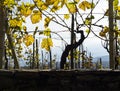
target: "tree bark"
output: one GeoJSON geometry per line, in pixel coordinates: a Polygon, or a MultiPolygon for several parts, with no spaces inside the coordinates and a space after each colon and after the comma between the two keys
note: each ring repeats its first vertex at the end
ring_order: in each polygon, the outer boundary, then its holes
{"type": "Polygon", "coordinates": [[[77,42],[75,42],[75,43],[71,45],[67,45],[65,49],[62,54],[61,58],[60,67],[62,69],[64,69],[64,65],[66,64],[66,59],[69,54],[70,51],[77,48],[80,44],[82,44],[85,38],[83,31],[78,32],[81,34],[81,39],[77,42]]]}
{"type": "MultiPolygon", "coordinates": [[[[11,52],[12,50],[12,54],[14,61],[14,69],[19,69],[19,65],[18,60],[16,55],[15,48],[14,48],[12,39],[11,34],[7,32],[6,34],[7,34],[8,41],[10,46],[11,52]]],[[[8,29],[7,31],[9,31],[8,29]]]]}
{"type": "Polygon", "coordinates": [[[7,13],[7,9],[5,12],[5,16],[4,14],[5,18],[5,32],[7,36],[8,41],[10,46],[11,52],[12,50],[12,54],[14,61],[14,69],[19,69],[19,65],[17,56],[16,55],[15,48],[13,44],[12,36],[10,35],[12,35],[9,28],[8,24],[7,13]]]}
{"type": "Polygon", "coordinates": [[[115,45],[115,41],[114,36],[115,38],[114,33],[115,33],[113,29],[113,25],[114,27],[113,22],[113,0],[109,0],[109,29],[110,27],[109,36],[109,52],[110,50],[109,55],[109,59],[110,63],[109,61],[110,65],[110,69],[115,69],[115,56],[116,52],[115,45]]]}
{"type": "Polygon", "coordinates": [[[4,14],[4,10],[2,2],[3,4],[3,0],[0,0],[0,68],[1,70],[3,66],[4,56],[4,46],[5,32],[5,25],[4,18],[5,20],[4,14]]]}

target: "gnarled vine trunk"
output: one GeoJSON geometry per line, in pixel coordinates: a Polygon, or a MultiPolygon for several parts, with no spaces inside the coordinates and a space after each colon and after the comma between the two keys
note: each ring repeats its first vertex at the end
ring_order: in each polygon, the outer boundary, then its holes
{"type": "Polygon", "coordinates": [[[76,49],[80,44],[82,44],[85,38],[83,31],[79,31],[79,32],[81,35],[81,39],[77,42],[75,42],[75,43],[71,45],[67,45],[65,49],[62,54],[61,58],[60,67],[62,69],[64,69],[64,65],[66,64],[66,59],[69,54],[69,53],[72,49],[76,49]]]}

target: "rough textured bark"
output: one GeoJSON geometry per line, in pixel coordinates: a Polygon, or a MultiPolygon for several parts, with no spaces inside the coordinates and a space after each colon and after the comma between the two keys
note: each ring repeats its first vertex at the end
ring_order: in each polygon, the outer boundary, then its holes
{"type": "Polygon", "coordinates": [[[81,44],[82,44],[85,38],[83,31],[78,32],[81,34],[81,39],[77,42],[75,42],[75,43],[71,45],[67,45],[65,49],[62,54],[61,58],[60,67],[62,69],[64,69],[64,64],[66,64],[66,58],[68,55],[70,51],[70,50],[75,49],[81,44]]]}
{"type": "Polygon", "coordinates": [[[3,5],[3,1],[5,0],[0,0],[0,70],[3,66],[3,62],[5,58],[5,50],[4,46],[5,34],[6,33],[8,39],[12,52],[14,60],[15,68],[19,68],[19,66],[15,51],[13,46],[12,37],[11,39],[11,34],[9,34],[9,32],[7,31],[9,31],[8,27],[7,14],[7,13],[4,6],[3,5]]]}
{"type": "Polygon", "coordinates": [[[12,52],[12,54],[14,61],[14,69],[19,69],[18,57],[17,59],[15,48],[13,44],[12,35],[11,37],[12,33],[10,31],[8,24],[7,13],[7,9],[5,12],[5,18],[6,16],[5,23],[5,33],[6,33],[9,44],[10,48],[12,52]]]}
{"type": "Polygon", "coordinates": [[[114,25],[113,20],[113,1],[115,0],[109,0],[109,30],[110,28],[109,35],[109,51],[110,49],[109,54],[109,59],[110,63],[109,61],[110,65],[110,69],[115,69],[115,60],[116,50],[115,41],[114,36],[115,38],[114,32],[114,28],[113,30],[114,25]]]}
{"type": "Polygon", "coordinates": [[[14,61],[14,69],[19,69],[19,65],[18,60],[16,55],[15,48],[14,48],[12,39],[11,34],[7,32],[6,35],[7,33],[7,37],[9,42],[10,48],[12,52],[12,54],[14,61]]]}
{"type": "Polygon", "coordinates": [[[2,69],[4,58],[4,44],[5,32],[5,28],[4,15],[4,9],[2,4],[3,0],[0,0],[0,69],[2,69]]]}
{"type": "Polygon", "coordinates": [[[5,67],[3,68],[8,69],[8,60],[6,52],[6,47],[5,50],[5,58],[6,62],[5,63],[5,67]]]}

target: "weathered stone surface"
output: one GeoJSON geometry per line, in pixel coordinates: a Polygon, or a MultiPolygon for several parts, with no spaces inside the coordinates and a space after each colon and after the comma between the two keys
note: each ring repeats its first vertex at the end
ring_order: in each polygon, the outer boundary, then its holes
{"type": "Polygon", "coordinates": [[[48,71],[30,70],[25,70],[19,71],[21,70],[16,70],[10,71],[0,70],[0,91],[120,91],[120,71],[111,71],[113,70],[105,71],[106,70],[98,71],[79,71],[75,70],[69,71],[64,70],[60,71],[48,71]]]}

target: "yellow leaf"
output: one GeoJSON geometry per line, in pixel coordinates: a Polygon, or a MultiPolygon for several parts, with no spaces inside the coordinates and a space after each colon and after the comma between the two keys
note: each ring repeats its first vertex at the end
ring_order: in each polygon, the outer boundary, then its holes
{"type": "Polygon", "coordinates": [[[22,21],[20,20],[17,21],[17,26],[20,27],[22,26],[22,21]]]}
{"type": "Polygon", "coordinates": [[[45,36],[50,36],[51,31],[50,28],[46,28],[43,33],[45,36]]]}
{"type": "Polygon", "coordinates": [[[64,19],[69,19],[70,17],[70,15],[68,14],[64,14],[64,19]]]}
{"type": "Polygon", "coordinates": [[[33,11],[33,13],[30,18],[31,18],[31,22],[34,24],[39,22],[42,18],[42,13],[38,11],[39,12],[33,11]]]}
{"type": "Polygon", "coordinates": [[[10,22],[9,23],[10,27],[16,27],[17,22],[16,19],[12,19],[8,21],[10,22]]]}
{"type": "Polygon", "coordinates": [[[51,38],[47,38],[48,40],[47,39],[49,46],[53,47],[53,43],[51,38]]]}
{"type": "Polygon", "coordinates": [[[26,17],[27,17],[32,13],[33,5],[29,3],[24,4],[26,3],[21,3],[23,4],[19,7],[18,8],[20,11],[21,15],[25,16],[26,17]]]}
{"type": "Polygon", "coordinates": [[[26,17],[30,15],[32,12],[31,8],[30,10],[29,8],[27,11],[26,9],[26,14],[23,15],[26,16],[26,17]]]}
{"type": "Polygon", "coordinates": [[[3,5],[9,8],[11,8],[14,4],[15,6],[15,0],[4,0],[3,5]]]}
{"type": "Polygon", "coordinates": [[[21,27],[22,25],[22,20],[20,20],[16,18],[9,20],[9,26],[13,28],[17,27],[21,27]]]}
{"type": "Polygon", "coordinates": [[[88,29],[87,28],[85,32],[88,34],[90,33],[90,30],[88,29]]]}
{"type": "Polygon", "coordinates": [[[54,12],[60,9],[62,7],[58,6],[54,6],[51,8],[51,12],[54,12]]]}
{"type": "Polygon", "coordinates": [[[118,12],[120,12],[120,6],[118,6],[117,10],[118,8],[118,12]]]}
{"type": "Polygon", "coordinates": [[[59,0],[56,0],[53,5],[54,6],[58,6],[59,2],[59,0]]]}
{"type": "Polygon", "coordinates": [[[75,3],[73,2],[69,2],[68,4],[67,2],[67,7],[70,13],[76,13],[77,12],[77,8],[75,3]]]}
{"type": "Polygon", "coordinates": [[[109,27],[105,26],[103,29],[103,33],[105,33],[109,32],[109,27]]]}
{"type": "Polygon", "coordinates": [[[106,37],[106,33],[105,33],[102,31],[98,34],[102,37],[106,37]]]}
{"type": "Polygon", "coordinates": [[[92,7],[93,4],[92,4],[87,1],[84,1],[79,4],[79,8],[85,11],[87,9],[93,8],[92,7]]]}
{"type": "Polygon", "coordinates": [[[47,17],[44,19],[44,27],[47,28],[50,22],[53,18],[47,17]]]}
{"type": "Polygon", "coordinates": [[[46,0],[46,4],[49,5],[55,4],[53,3],[56,2],[56,0],[46,0]]]}
{"type": "Polygon", "coordinates": [[[50,49],[50,47],[54,46],[53,45],[52,39],[50,38],[43,38],[41,44],[41,48],[45,48],[48,52],[50,49]]]}
{"type": "Polygon", "coordinates": [[[85,21],[86,26],[87,25],[91,24],[91,19],[90,18],[86,18],[85,21]]]}
{"type": "Polygon", "coordinates": [[[25,35],[24,40],[24,42],[27,47],[31,45],[34,41],[34,39],[32,35],[25,35]]]}
{"type": "Polygon", "coordinates": [[[114,0],[113,3],[114,10],[117,10],[118,8],[119,0],[114,0]]]}
{"type": "Polygon", "coordinates": [[[61,9],[67,2],[67,0],[61,0],[61,9]]]}
{"type": "Polygon", "coordinates": [[[86,9],[85,4],[84,6],[81,2],[79,5],[79,9],[80,8],[85,11],[86,9]]]}
{"type": "Polygon", "coordinates": [[[45,10],[49,7],[45,4],[42,4],[41,6],[41,10],[45,10]]]}

